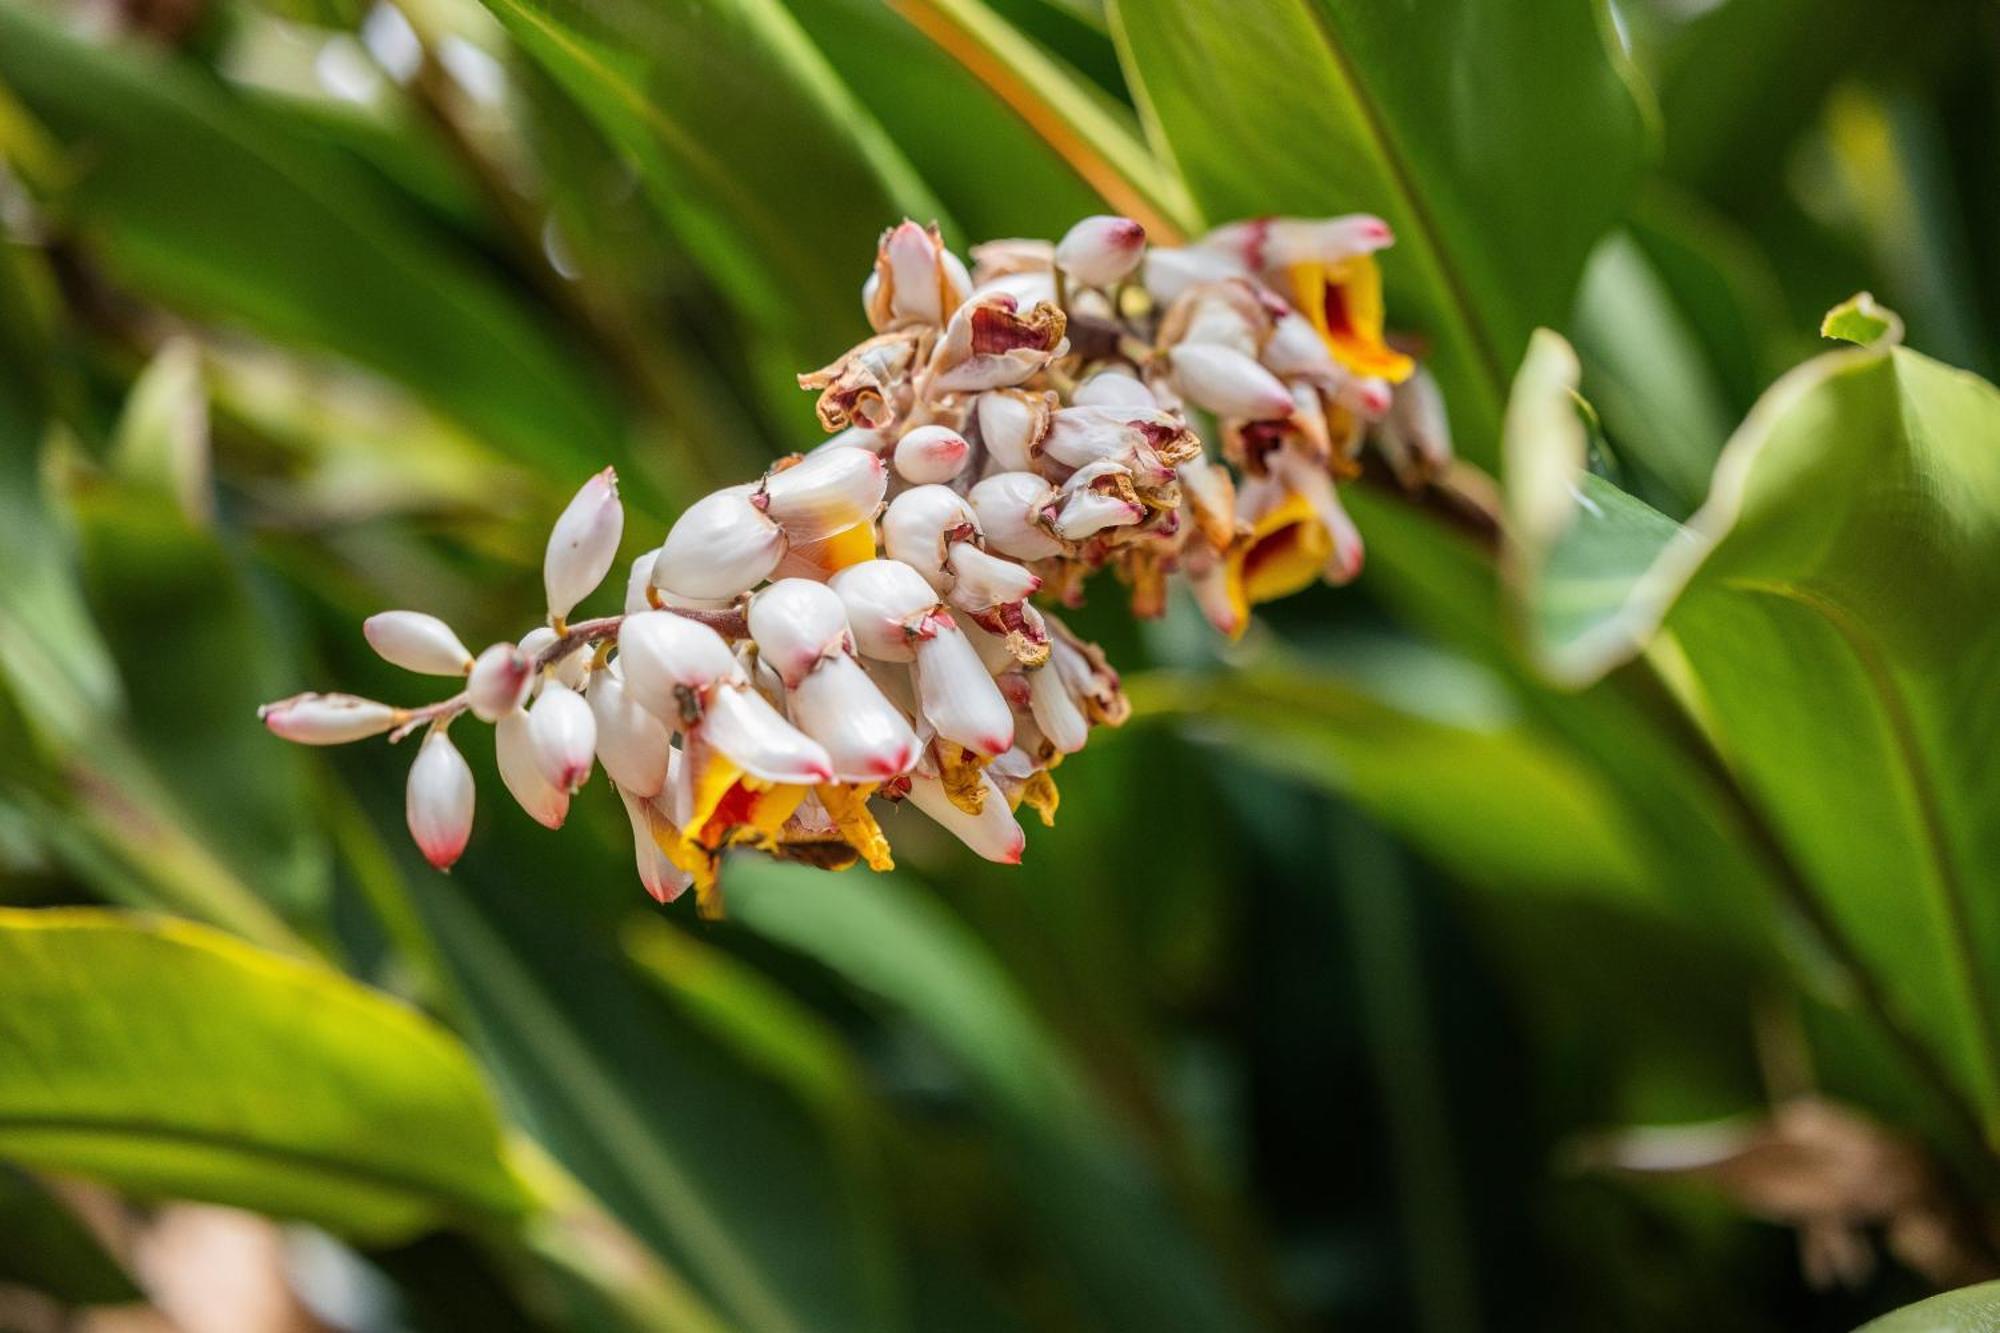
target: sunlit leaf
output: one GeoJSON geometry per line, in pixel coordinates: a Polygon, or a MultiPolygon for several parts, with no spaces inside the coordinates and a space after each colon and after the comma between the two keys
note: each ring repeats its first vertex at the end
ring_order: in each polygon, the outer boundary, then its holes
{"type": "Polygon", "coordinates": [[[1856,1333],[1993,1333],[2000,1328],[2000,1282],[1989,1282],[1942,1294],[1886,1315],[1865,1325],[1856,1333]]]}

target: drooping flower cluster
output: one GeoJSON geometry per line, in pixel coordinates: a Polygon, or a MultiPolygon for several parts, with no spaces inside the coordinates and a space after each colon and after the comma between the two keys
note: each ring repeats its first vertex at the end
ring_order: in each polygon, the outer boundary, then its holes
{"type": "Polygon", "coordinates": [[[1091,574],[1110,567],[1143,617],[1161,614],[1176,574],[1218,630],[1240,635],[1252,604],[1359,572],[1362,541],[1335,492],[1370,437],[1402,476],[1420,476],[1449,457],[1440,398],[1409,357],[1386,344],[1376,252],[1392,239],[1378,218],[1234,223],[1182,248],[1149,248],[1139,224],[1113,216],[1084,219],[1057,243],[1008,239],[973,248],[970,269],[929,229],[907,221],[884,235],[862,297],[874,335],[800,383],[816,391],[826,443],[688,506],[659,545],[633,562],[622,614],[571,623],[570,614],[610,573],[624,528],[613,472],[591,478],[556,522],[544,561],[548,622],[474,657],[445,623],[418,611],[387,611],[365,622],[367,640],[387,660],[412,671],[465,678],[462,691],[425,707],[401,708],[345,695],[303,694],[261,710],[275,734],[316,745],[425,730],[407,785],[408,827],[431,864],[448,869],[469,840],[476,784],[447,730],[464,713],[495,726],[499,777],[528,814],[551,828],[564,822],[573,795],[601,763],[631,816],[641,882],[663,902],[692,886],[711,911],[720,854],[743,844],[827,866],[892,864],[874,801],[913,806],[992,861],[1020,860],[1022,805],[1051,821],[1058,799],[1051,770],[1128,712],[1117,674],[1049,608],[1078,604],[1091,574]]]}

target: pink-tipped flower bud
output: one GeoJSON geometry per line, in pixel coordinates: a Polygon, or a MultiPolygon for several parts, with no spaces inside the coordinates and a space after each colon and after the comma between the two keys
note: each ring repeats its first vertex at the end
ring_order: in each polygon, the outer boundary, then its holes
{"type": "Polygon", "coordinates": [[[530,731],[538,764],[546,781],[563,791],[574,791],[584,784],[591,772],[597,741],[597,729],[593,711],[581,695],[564,683],[552,680],[546,683],[529,711],[530,731]]]}
{"type": "Polygon", "coordinates": [[[1192,403],[1225,419],[1265,420],[1289,417],[1293,408],[1292,396],[1279,379],[1243,351],[1216,343],[1185,342],[1173,348],[1168,356],[1175,388],[1192,403]]]}
{"type": "Polygon", "coordinates": [[[1010,471],[989,476],[973,487],[967,497],[988,546],[1019,560],[1038,560],[1061,554],[1064,545],[1051,534],[1048,524],[1059,502],[1057,492],[1044,478],[1026,471],[1010,471]]]}
{"type": "Polygon", "coordinates": [[[887,469],[881,456],[866,449],[832,449],[813,452],[792,466],[768,474],[762,485],[768,518],[780,525],[793,543],[811,542],[873,519],[880,508],[887,487],[887,469]]]}
{"type": "Polygon", "coordinates": [[[919,774],[912,774],[908,801],[956,837],[975,853],[987,860],[1005,864],[1019,864],[1025,847],[1025,834],[1011,812],[1004,796],[992,779],[982,772],[979,777],[985,795],[978,814],[968,813],[951,800],[939,779],[919,774]]]}
{"type": "Polygon", "coordinates": [[[1042,584],[1041,578],[1019,563],[992,555],[968,543],[956,542],[948,547],[947,560],[955,579],[948,598],[953,605],[972,614],[983,614],[999,606],[1022,601],[1036,592],[1042,584]]]}
{"type": "Polygon", "coordinates": [[[670,734],[665,724],[635,699],[624,684],[621,667],[615,663],[592,674],[586,695],[596,726],[596,753],[605,770],[622,791],[644,798],[658,795],[665,787],[671,745],[670,734]]]}
{"type": "Polygon", "coordinates": [[[1103,370],[1082,383],[1072,397],[1075,406],[1134,407],[1149,411],[1156,410],[1160,405],[1151,390],[1136,377],[1123,370],[1103,370]]]}
{"type": "Polygon", "coordinates": [[[1276,375],[1288,378],[1304,378],[1324,387],[1334,387],[1347,377],[1347,373],[1336,365],[1326,343],[1308,319],[1296,313],[1287,313],[1278,318],[1261,354],[1262,363],[1276,375]]]}
{"type": "Polygon", "coordinates": [[[285,739],[304,744],[327,745],[348,743],[386,732],[401,720],[398,710],[389,705],[346,694],[305,693],[259,707],[259,717],[271,732],[285,739]]]}
{"type": "Polygon", "coordinates": [[[744,680],[742,669],[726,641],[711,627],[670,612],[654,611],[626,617],[619,630],[619,659],[626,687],[640,704],[671,725],[682,720],[681,692],[703,694],[719,682],[744,680]]]}
{"type": "Polygon", "coordinates": [[[1081,487],[1067,493],[1053,524],[1055,532],[1066,541],[1080,541],[1112,527],[1135,525],[1144,519],[1145,511],[1142,505],[1113,494],[1081,487]]]}
{"type": "Polygon", "coordinates": [[[425,674],[451,676],[464,674],[472,668],[472,656],[449,626],[437,617],[421,612],[398,610],[378,613],[363,622],[363,633],[371,647],[385,660],[404,669],[425,674]]]}
{"type": "Polygon", "coordinates": [[[549,538],[544,560],[544,583],[550,617],[562,620],[601,583],[615,559],[624,524],[615,471],[608,467],[585,483],[556,521],[549,538]]]}
{"type": "Polygon", "coordinates": [[[1085,286],[1109,287],[1124,279],[1138,266],[1144,255],[1146,235],[1142,226],[1129,218],[1099,215],[1085,218],[1074,225],[1058,243],[1055,252],[1055,263],[1074,281],[1085,286]]]}
{"type": "Polygon", "coordinates": [[[532,683],[532,662],[515,644],[502,642],[491,645],[479,654],[468,676],[466,691],[469,708],[482,721],[493,723],[517,708],[527,699],[532,683]]]}
{"type": "Polygon", "coordinates": [[[830,654],[845,653],[849,636],[846,609],[839,595],[826,585],[802,578],[780,580],[760,591],[751,602],[748,614],[749,628],[762,660],[776,671],[786,687],[793,687],[830,654]]]}
{"type": "Polygon", "coordinates": [[[661,903],[671,902],[681,895],[691,883],[691,876],[677,868],[666,856],[661,845],[661,837],[670,835],[670,826],[653,802],[621,787],[620,795],[632,828],[637,872],[643,887],[654,900],[661,903]]]}
{"type": "Polygon", "coordinates": [[[970,453],[970,444],[957,432],[940,425],[926,425],[906,432],[897,442],[894,453],[894,465],[899,477],[914,485],[950,482],[963,471],[970,453]]]}
{"type": "Polygon", "coordinates": [[[495,726],[496,765],[504,785],[520,806],[537,822],[551,829],[562,827],[569,811],[570,792],[552,783],[544,776],[533,737],[529,715],[517,707],[499,718],[495,726]]]}
{"type": "Polygon", "coordinates": [[[1080,751],[1088,741],[1089,721],[1078,701],[1064,683],[1061,670],[1053,662],[1027,673],[1030,690],[1030,711],[1037,728],[1055,749],[1066,754],[1080,751]]]}
{"type": "Polygon", "coordinates": [[[843,654],[826,658],[791,690],[787,700],[794,724],[824,747],[832,764],[835,778],[844,782],[880,782],[908,771],[918,755],[918,741],[903,712],[888,700],[854,659],[843,654]]]}
{"type": "Polygon", "coordinates": [[[699,725],[701,733],[713,747],[751,775],[768,782],[811,785],[833,780],[833,764],[824,748],[784,719],[764,696],[748,686],[725,685],[716,690],[699,725]]]}
{"type": "Polygon", "coordinates": [[[1013,718],[1010,707],[972,645],[954,623],[941,616],[934,635],[916,645],[916,677],[921,710],[937,734],[985,757],[997,755],[1012,746],[1013,718]]]}
{"type": "Polygon", "coordinates": [[[916,642],[934,632],[932,621],[938,606],[937,593],[918,571],[894,559],[876,559],[856,564],[836,574],[829,585],[840,596],[860,653],[880,661],[903,662],[914,661],[916,642]]]}
{"type": "Polygon", "coordinates": [[[916,569],[934,589],[940,593],[949,589],[951,577],[945,565],[947,545],[978,534],[980,528],[974,511],[965,498],[943,485],[925,485],[906,490],[891,503],[883,517],[881,525],[884,552],[888,557],[916,569]]]}
{"type": "Polygon", "coordinates": [[[470,837],[475,805],[475,786],[472,770],[442,728],[433,728],[425,737],[410,770],[406,791],[406,821],[411,835],[428,862],[438,870],[448,870],[461,856],[470,837]]]}
{"type": "Polygon", "coordinates": [[[740,486],[713,493],[689,506],[673,524],[655,559],[650,576],[652,585],[662,592],[693,599],[727,599],[750,589],[766,578],[786,552],[786,532],[752,500],[753,486],[740,486]]]}
{"type": "Polygon", "coordinates": [[[1180,248],[1150,248],[1144,254],[1143,284],[1158,304],[1169,304],[1199,284],[1243,276],[1249,271],[1241,260],[1223,251],[1195,246],[1180,248]]]}

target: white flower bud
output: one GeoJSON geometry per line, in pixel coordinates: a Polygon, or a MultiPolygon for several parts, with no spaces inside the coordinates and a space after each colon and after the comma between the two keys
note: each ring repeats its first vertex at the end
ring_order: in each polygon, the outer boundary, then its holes
{"type": "Polygon", "coordinates": [[[988,546],[1005,554],[1023,560],[1043,559],[1060,554],[1064,546],[1049,533],[1044,521],[1058,499],[1056,491],[1045,479],[1026,471],[1010,471],[989,476],[973,487],[967,498],[988,546]]]}
{"type": "Polygon", "coordinates": [[[572,792],[582,786],[591,773],[597,740],[597,731],[593,710],[575,690],[557,680],[546,683],[529,711],[530,733],[544,778],[559,789],[572,792]]]}
{"type": "Polygon", "coordinates": [[[1135,407],[1149,411],[1157,410],[1159,405],[1152,391],[1136,377],[1122,370],[1108,369],[1095,374],[1078,387],[1073,396],[1075,406],[1135,407]]]}
{"type": "Polygon", "coordinates": [[[1168,354],[1175,388],[1196,406],[1225,418],[1255,420],[1289,417],[1293,406],[1291,394],[1275,376],[1242,351],[1215,343],[1183,342],[1168,354]]]}
{"type": "Polygon", "coordinates": [[[841,598],[860,653],[882,661],[905,662],[915,660],[915,641],[932,633],[932,618],[939,606],[936,592],[918,571],[894,559],[879,559],[862,562],[837,573],[829,584],[841,598]]]}
{"type": "Polygon", "coordinates": [[[968,292],[971,283],[962,263],[943,248],[934,228],[925,228],[908,219],[885,234],[879,246],[877,266],[870,285],[864,288],[864,299],[879,329],[906,323],[941,324],[968,292]]]}
{"type": "Polygon", "coordinates": [[[1030,711],[1036,726],[1047,740],[1061,753],[1075,753],[1083,748],[1088,739],[1089,723],[1086,715],[1062,679],[1061,670],[1052,663],[1026,673],[1030,689],[1030,711]]]}
{"type": "Polygon", "coordinates": [[[499,718],[495,726],[496,765],[504,785],[520,806],[537,822],[551,829],[562,827],[569,809],[570,793],[548,781],[542,772],[528,714],[517,707],[499,718]]]}
{"type": "Polygon", "coordinates": [[[596,756],[620,790],[646,799],[657,795],[664,789],[671,750],[670,732],[663,722],[628,692],[622,677],[622,668],[615,663],[593,674],[586,695],[596,726],[596,756]]]}
{"type": "Polygon", "coordinates": [[[437,870],[448,870],[462,854],[470,837],[475,803],[475,784],[470,767],[442,728],[433,728],[425,737],[410,770],[406,791],[406,821],[411,835],[428,862],[437,870]]]}
{"type": "Polygon", "coordinates": [[[1144,519],[1145,511],[1143,505],[1112,495],[1084,488],[1070,493],[1065,499],[1053,525],[1057,535],[1068,541],[1080,541],[1110,527],[1135,525],[1144,519]]]}
{"type": "Polygon", "coordinates": [[[993,678],[964,634],[947,618],[941,618],[932,637],[916,645],[916,678],[921,709],[939,735],[981,755],[994,756],[1010,748],[1013,738],[1013,715],[993,678]]]}
{"type": "Polygon", "coordinates": [[[958,476],[965,466],[970,452],[970,444],[955,431],[940,425],[928,425],[909,430],[897,442],[894,453],[894,463],[897,473],[903,480],[916,485],[947,482],[958,476]]]}
{"type": "Polygon", "coordinates": [[[975,413],[981,440],[994,465],[1005,471],[1025,471],[1031,467],[1034,447],[1047,427],[1051,409],[1045,395],[1006,390],[995,390],[980,395],[976,400],[975,413]]]}
{"type": "Polygon", "coordinates": [[[777,672],[786,687],[793,687],[827,655],[845,652],[849,635],[846,611],[840,596],[827,585],[796,577],[775,582],[759,592],[751,602],[748,614],[749,628],[762,660],[777,672]]]}
{"type": "Polygon", "coordinates": [[[458,637],[444,621],[426,613],[399,610],[379,613],[366,619],[363,624],[363,633],[370,645],[384,660],[410,671],[443,676],[463,675],[471,669],[473,659],[458,637]]]}
{"type": "Polygon", "coordinates": [[[1142,225],[1128,218],[1100,215],[1085,218],[1074,225],[1056,246],[1055,262],[1074,282],[1093,287],[1108,287],[1124,279],[1139,265],[1144,253],[1146,236],[1142,225]]]}
{"type": "Polygon", "coordinates": [[[836,779],[845,782],[879,782],[907,771],[917,759],[918,741],[903,713],[887,699],[853,657],[839,655],[825,659],[790,691],[788,704],[794,723],[826,749],[836,779]]]}
{"type": "Polygon", "coordinates": [[[651,800],[620,787],[620,796],[632,828],[636,866],[642,886],[655,901],[665,903],[675,900],[691,884],[691,876],[677,868],[665,854],[660,844],[662,836],[671,836],[671,827],[651,800]]]}
{"type": "Polygon", "coordinates": [[[1385,416],[1392,406],[1394,390],[1387,380],[1371,376],[1355,376],[1342,383],[1335,396],[1336,403],[1366,420],[1377,420],[1385,416]]]}
{"type": "Polygon", "coordinates": [[[1019,563],[994,556],[966,542],[956,542],[948,547],[948,562],[955,577],[949,598],[952,604],[972,614],[982,614],[1000,605],[1022,601],[1036,592],[1042,584],[1041,578],[1019,563]]]}
{"type": "Polygon", "coordinates": [[[468,677],[466,692],[470,709],[480,720],[493,723],[521,705],[527,697],[532,683],[532,661],[514,644],[502,642],[491,645],[479,654],[468,677]]]}
{"type": "Polygon", "coordinates": [[[651,611],[627,617],[619,628],[619,658],[625,686],[640,704],[670,725],[681,721],[680,690],[702,693],[720,681],[741,682],[745,677],[727,642],[711,627],[667,611],[651,611]]]}
{"type": "Polygon", "coordinates": [[[724,599],[753,588],[773,570],[786,549],[786,533],[753,501],[750,485],[715,492],[691,505],[676,519],[652,566],[651,583],[660,591],[694,599],[724,599]]]}
{"type": "Polygon", "coordinates": [[[1084,406],[1061,409],[1052,415],[1050,427],[1042,442],[1043,456],[1067,468],[1081,468],[1103,459],[1123,463],[1148,484],[1161,484],[1172,476],[1162,463],[1156,445],[1188,438],[1185,424],[1169,413],[1133,407],[1084,406]]]}
{"type": "Polygon", "coordinates": [[[285,739],[304,744],[329,745],[346,743],[386,732],[400,721],[399,711],[389,705],[346,694],[305,693],[260,707],[259,716],[271,732],[285,739]]]}
{"type": "Polygon", "coordinates": [[[1159,304],[1168,304],[1199,284],[1244,276],[1248,270],[1242,262],[1223,252],[1199,247],[1165,249],[1154,247],[1144,253],[1142,283],[1159,304]]]}
{"type": "MultiPolygon", "coordinates": [[[[581,688],[588,673],[589,653],[575,646],[550,667],[545,669],[545,674],[573,689],[581,688]]],[[[554,647],[560,637],[552,627],[544,625],[533,629],[519,641],[520,651],[532,662],[540,661],[543,653],[554,647]]]]}
{"type": "Polygon", "coordinates": [[[813,452],[794,465],[768,474],[763,483],[767,517],[780,525],[791,542],[809,542],[872,519],[880,508],[887,487],[887,469],[880,455],[865,449],[832,449],[813,452]]]}
{"type": "Polygon", "coordinates": [[[1282,377],[1302,377],[1327,387],[1337,386],[1347,375],[1335,362],[1325,343],[1309,320],[1296,313],[1287,313],[1278,318],[1262,352],[1262,361],[1269,370],[1282,377]]]}
{"type": "Polygon", "coordinates": [[[615,558],[623,527],[623,512],[618,496],[615,470],[608,467],[585,483],[554,524],[545,553],[544,579],[550,617],[562,619],[601,583],[615,558]]]}
{"type": "Polygon", "coordinates": [[[1376,252],[1394,243],[1393,231],[1381,218],[1366,214],[1350,214],[1330,218],[1312,219],[1277,218],[1258,222],[1233,224],[1214,233],[1203,243],[1221,242],[1240,233],[1261,257],[1265,268],[1274,271],[1307,262],[1331,263],[1354,256],[1376,252]],[[1250,231],[1261,226],[1264,230],[1260,238],[1249,242],[1250,231]]]}
{"type": "Polygon", "coordinates": [[[988,860],[1005,864],[1019,864],[1025,845],[1025,835],[1009,808],[1005,798],[989,776],[981,772],[980,778],[985,794],[978,815],[967,813],[951,800],[939,779],[919,774],[912,774],[908,801],[955,836],[976,854],[988,860]]]}
{"type": "Polygon", "coordinates": [[[699,725],[700,731],[709,744],[751,775],[769,782],[810,785],[833,780],[832,762],[824,748],[784,719],[764,696],[745,686],[726,685],[716,690],[699,725]]]}
{"type": "Polygon", "coordinates": [[[659,551],[655,548],[638,556],[633,560],[628,577],[623,607],[624,613],[629,615],[648,610],[652,606],[647,594],[652,584],[652,571],[659,551]]]}
{"type": "Polygon", "coordinates": [[[923,485],[905,491],[890,504],[881,521],[884,554],[917,570],[937,592],[949,589],[951,576],[945,567],[946,548],[952,541],[960,541],[978,533],[978,519],[965,498],[943,485],[923,485]]]}

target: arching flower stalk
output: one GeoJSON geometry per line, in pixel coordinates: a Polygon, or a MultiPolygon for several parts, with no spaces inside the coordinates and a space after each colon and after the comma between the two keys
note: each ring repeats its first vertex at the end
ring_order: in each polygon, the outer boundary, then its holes
{"type": "Polygon", "coordinates": [[[1136,222],[1089,217],[1056,243],[1011,239],[974,247],[969,269],[931,229],[907,221],[884,234],[862,301],[875,335],[799,383],[816,391],[826,443],[687,507],[659,545],[633,561],[623,614],[573,622],[568,617],[611,571],[624,526],[612,471],[591,478],[556,522],[545,557],[546,623],[473,656],[444,622],[415,611],[385,611],[363,627],[382,657],[411,671],[465,679],[459,693],[408,709],[342,695],[301,694],[261,710],[275,734],[312,745],[427,732],[408,780],[410,830],[431,863],[448,869],[470,835],[474,783],[446,730],[464,714],[494,725],[501,781],[533,819],[555,828],[598,766],[618,789],[634,830],[639,879],[662,902],[695,886],[704,911],[717,911],[716,870],[724,850],[741,845],[829,867],[893,864],[881,819],[913,806],[992,861],[1021,859],[1023,805],[1050,823],[1058,801],[1052,770],[1129,710],[1104,653],[1073,635],[1052,608],[1079,604],[1093,573],[1110,568],[1140,616],[1159,616],[1176,576],[1219,631],[1241,635],[1253,604],[1360,572],[1363,542],[1336,493],[1372,435],[1399,477],[1417,480],[1450,458],[1441,399],[1409,356],[1386,343],[1376,252],[1392,239],[1378,218],[1233,223],[1182,249],[1149,248],[1136,222]]]}

